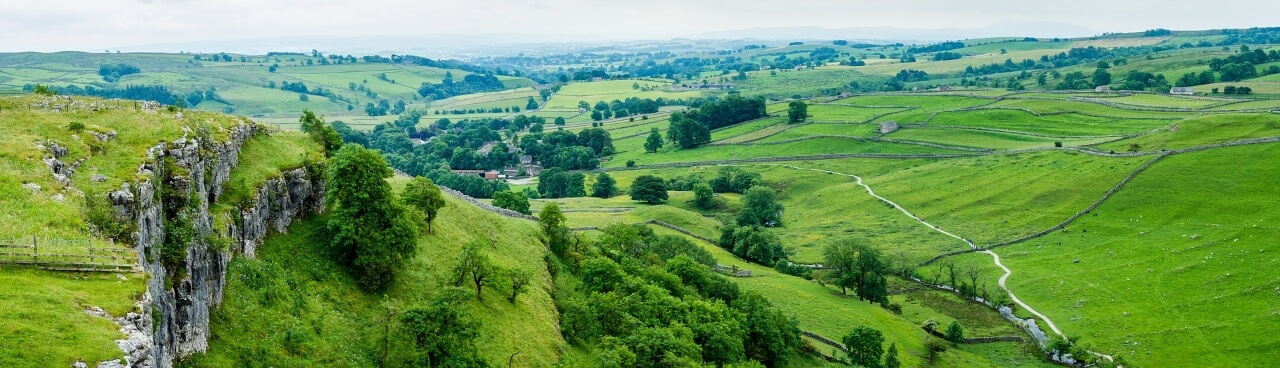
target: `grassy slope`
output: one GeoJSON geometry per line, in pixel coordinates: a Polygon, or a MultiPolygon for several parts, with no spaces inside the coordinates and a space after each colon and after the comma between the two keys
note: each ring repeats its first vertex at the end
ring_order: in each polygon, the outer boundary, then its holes
{"type": "Polygon", "coordinates": [[[1168,149],[1177,149],[1250,138],[1271,137],[1280,136],[1280,115],[1270,114],[1228,114],[1224,115],[1212,115],[1193,118],[1180,121],[1174,127],[1155,133],[1101,145],[1098,147],[1105,150],[1128,151],[1134,144],[1139,149],[1145,151],[1168,149]]]}
{"type": "MultiPolygon", "coordinates": [[[[236,366],[249,359],[269,357],[271,362],[285,365],[376,366],[380,358],[387,302],[400,309],[427,300],[444,282],[464,243],[491,235],[496,245],[487,251],[498,266],[527,268],[536,275],[528,293],[520,296],[513,305],[491,288],[485,289],[483,301],[468,301],[466,311],[480,321],[482,327],[477,342],[483,357],[492,364],[502,364],[517,350],[517,366],[549,366],[558,361],[563,344],[558,333],[558,318],[549,293],[551,284],[542,259],[544,250],[538,239],[538,229],[533,222],[500,217],[448,196],[448,204],[435,224],[435,234],[422,234],[418,241],[418,255],[386,298],[362,293],[351,278],[324,254],[323,240],[315,238],[325,218],[310,219],[292,226],[289,234],[270,237],[255,260],[237,259],[231,262],[226,302],[216,313],[210,352],[195,359],[199,366],[236,366]],[[265,286],[253,287],[255,279],[266,279],[265,286]]],[[[403,179],[396,178],[395,186],[403,186],[403,179]]]]}
{"type": "MultiPolygon", "coordinates": [[[[4,173],[0,178],[1,238],[26,238],[34,236],[68,239],[92,239],[95,247],[114,246],[107,240],[91,236],[82,217],[84,200],[76,189],[68,190],[56,182],[40,159],[45,154],[35,145],[46,138],[68,147],[65,163],[85,159],[71,182],[75,188],[100,193],[118,188],[122,182],[135,180],[135,172],[145,159],[145,150],[159,142],[181,138],[183,125],[209,124],[214,139],[226,139],[225,128],[241,122],[239,118],[187,110],[182,120],[167,112],[152,113],[134,112],[133,103],[80,98],[74,100],[125,107],[121,110],[53,112],[28,108],[33,103],[45,99],[37,95],[0,99],[0,119],[10,123],[0,124],[0,168],[4,173]],[[77,134],[66,129],[71,121],[83,122],[90,131],[116,131],[117,139],[99,143],[86,132],[77,134]],[[22,183],[37,183],[43,188],[39,193],[21,187],[22,183]],[[104,183],[91,182],[90,177],[100,173],[108,178],[104,183]],[[51,200],[52,195],[61,193],[67,198],[62,201],[51,200]]],[[[0,309],[0,328],[20,344],[0,344],[0,362],[39,366],[64,365],[79,358],[92,363],[121,356],[113,340],[123,337],[112,322],[83,314],[84,308],[98,305],[117,317],[133,309],[135,301],[145,289],[144,275],[126,274],[122,280],[113,275],[76,275],[5,267],[0,273],[6,287],[0,300],[16,302],[0,309]]],[[[278,133],[273,137],[260,136],[246,143],[240,166],[233,170],[226,188],[228,193],[246,193],[285,168],[300,167],[304,151],[318,156],[316,145],[299,133],[278,133]]],[[[84,240],[57,249],[62,252],[83,252],[84,240]]]]}
{"type": "MultiPolygon", "coordinates": [[[[1170,157],[1147,170],[1102,206],[1064,231],[997,251],[1014,272],[1009,285],[1021,298],[1046,314],[1069,335],[1082,336],[1099,350],[1120,354],[1138,366],[1208,365],[1231,367],[1264,366],[1280,351],[1280,344],[1271,332],[1277,323],[1274,287],[1280,280],[1273,271],[1280,263],[1275,255],[1280,203],[1268,193],[1274,189],[1271,179],[1280,174],[1273,162],[1280,158],[1280,145],[1269,144],[1218,149],[1170,157]]],[[[985,254],[962,257],[963,262],[983,265],[991,281],[998,275],[985,254]]]]}

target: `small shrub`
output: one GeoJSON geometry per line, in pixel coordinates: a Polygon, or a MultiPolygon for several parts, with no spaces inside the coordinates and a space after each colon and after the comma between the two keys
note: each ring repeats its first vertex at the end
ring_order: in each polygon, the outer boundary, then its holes
{"type": "Polygon", "coordinates": [[[75,121],[68,123],[68,128],[69,130],[74,132],[78,132],[82,131],[85,127],[84,123],[76,121],[75,121]]]}
{"type": "Polygon", "coordinates": [[[896,303],[892,303],[887,306],[886,305],[886,309],[897,315],[901,315],[903,311],[901,305],[896,303]]]}
{"type": "Polygon", "coordinates": [[[634,167],[636,164],[634,160],[628,160],[626,163],[626,167],[634,167]]]}
{"type": "Polygon", "coordinates": [[[1055,147],[1059,148],[1063,147],[1063,143],[1060,141],[1055,141],[1054,144],[1055,147]]]}

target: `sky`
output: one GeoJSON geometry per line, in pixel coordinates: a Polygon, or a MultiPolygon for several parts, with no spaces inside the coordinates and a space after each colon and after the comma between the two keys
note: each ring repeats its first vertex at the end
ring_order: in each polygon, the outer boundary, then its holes
{"type": "Polygon", "coordinates": [[[486,0],[482,1],[458,0],[82,0],[0,0],[0,51],[94,51],[150,45],[273,38],[342,36],[346,37],[458,35],[509,35],[555,41],[620,39],[664,39],[717,31],[772,27],[813,26],[831,28],[872,27],[925,28],[973,28],[1017,20],[1023,28],[1034,27],[1034,22],[1068,23],[1100,32],[1129,32],[1161,27],[1180,30],[1264,26],[1280,26],[1280,0],[1242,0],[1223,7],[1199,0],[956,1],[952,0],[486,0]]]}

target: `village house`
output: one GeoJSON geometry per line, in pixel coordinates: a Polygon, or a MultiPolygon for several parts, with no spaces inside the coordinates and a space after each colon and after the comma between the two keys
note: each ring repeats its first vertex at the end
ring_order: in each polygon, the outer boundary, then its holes
{"type": "Polygon", "coordinates": [[[1169,93],[1173,95],[1194,95],[1194,90],[1190,87],[1172,87],[1169,93]]]}
{"type": "Polygon", "coordinates": [[[1111,90],[1109,86],[1097,86],[1099,87],[1095,87],[1094,92],[1097,93],[1106,93],[1111,92],[1111,90]]]}

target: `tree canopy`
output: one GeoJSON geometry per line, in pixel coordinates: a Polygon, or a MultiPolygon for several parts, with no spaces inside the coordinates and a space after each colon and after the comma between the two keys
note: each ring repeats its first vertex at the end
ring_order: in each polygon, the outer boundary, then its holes
{"type": "Polygon", "coordinates": [[[629,192],[632,200],[644,201],[650,203],[655,203],[667,200],[668,195],[665,183],[661,178],[650,175],[641,175],[634,180],[629,192]]]}
{"type": "Polygon", "coordinates": [[[331,214],[327,223],[331,249],[340,260],[352,266],[357,279],[366,290],[381,291],[392,285],[398,272],[412,257],[415,251],[417,231],[415,223],[396,199],[385,179],[392,176],[392,172],[380,153],[352,144],[346,144],[335,154],[329,165],[326,205],[331,214]]]}
{"type": "Polygon", "coordinates": [[[446,202],[440,189],[431,179],[420,177],[415,177],[405,188],[403,194],[403,201],[408,205],[421,211],[425,214],[425,219],[428,226],[428,232],[433,233],[432,225],[438,214],[440,209],[446,206],[446,202]]]}

